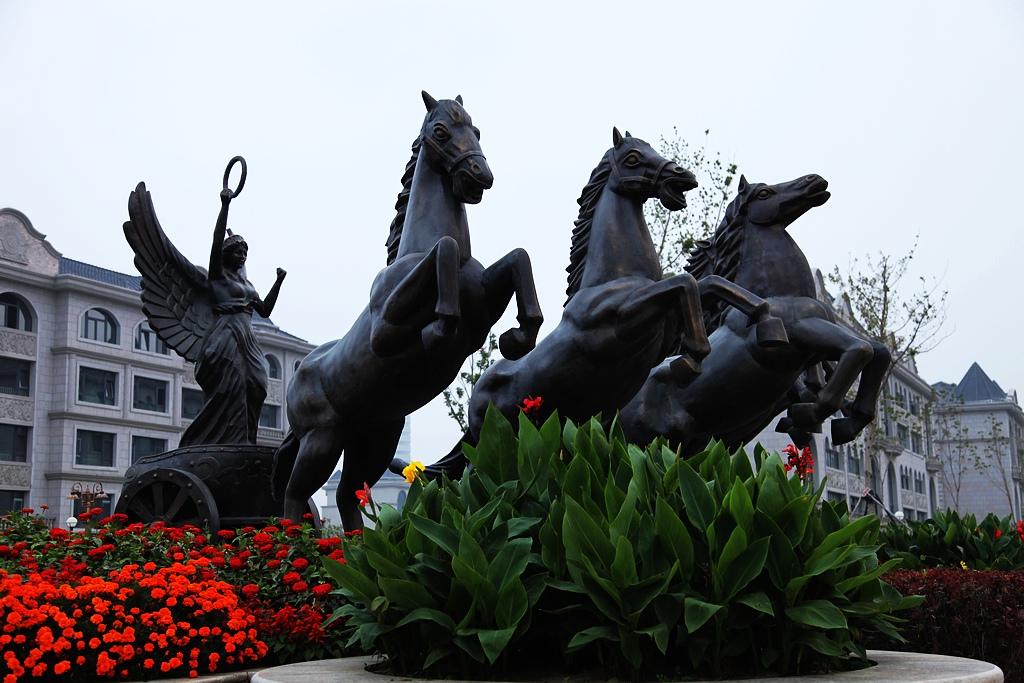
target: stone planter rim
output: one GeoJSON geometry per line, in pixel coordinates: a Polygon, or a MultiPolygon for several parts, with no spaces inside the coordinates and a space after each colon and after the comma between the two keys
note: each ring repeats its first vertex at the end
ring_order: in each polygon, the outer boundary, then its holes
{"type": "MultiPolygon", "coordinates": [[[[733,683],[765,683],[775,681],[788,681],[803,683],[1003,683],[1003,674],[999,667],[987,662],[951,656],[887,651],[868,651],[868,656],[878,664],[866,669],[823,675],[809,675],[793,677],[774,677],[734,680],[733,683]]],[[[390,681],[415,681],[428,680],[373,673],[365,670],[366,665],[376,659],[369,657],[352,657],[294,664],[262,670],[251,679],[252,683],[386,683],[390,681]]],[[[562,683],[563,677],[551,677],[549,683],[562,683]]],[[[471,683],[450,680],[443,683],[471,683]]],[[[714,683],[693,681],[688,683],[714,683]]]]}

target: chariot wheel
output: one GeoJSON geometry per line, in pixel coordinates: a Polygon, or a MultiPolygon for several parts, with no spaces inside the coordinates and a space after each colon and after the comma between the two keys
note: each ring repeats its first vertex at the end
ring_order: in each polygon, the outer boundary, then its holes
{"type": "Polygon", "coordinates": [[[206,529],[213,535],[220,529],[220,520],[216,504],[207,486],[196,476],[188,472],[174,469],[158,468],[144,473],[123,490],[116,506],[116,512],[127,514],[129,523],[140,522],[147,525],[162,521],[168,526],[179,527],[187,524],[206,529]]]}

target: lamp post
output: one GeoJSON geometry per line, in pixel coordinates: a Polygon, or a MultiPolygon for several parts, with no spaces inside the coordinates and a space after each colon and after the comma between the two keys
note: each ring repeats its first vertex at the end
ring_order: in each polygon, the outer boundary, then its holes
{"type": "MultiPolygon", "coordinates": [[[[102,483],[88,484],[83,484],[80,482],[74,482],[66,499],[80,501],[82,508],[87,512],[91,510],[96,501],[108,498],[103,489],[102,483]]],[[[91,517],[86,520],[85,530],[87,534],[91,534],[91,517]]],[[[74,514],[68,521],[69,526],[73,530],[74,525],[71,523],[71,519],[75,519],[74,514]]]]}

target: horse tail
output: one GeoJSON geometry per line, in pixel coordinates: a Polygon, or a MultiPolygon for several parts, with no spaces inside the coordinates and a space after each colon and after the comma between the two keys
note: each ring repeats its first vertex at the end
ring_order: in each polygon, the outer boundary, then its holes
{"type": "Polygon", "coordinates": [[[424,475],[428,480],[440,480],[445,473],[452,479],[460,478],[466,471],[469,464],[463,452],[463,443],[476,444],[476,440],[468,430],[446,456],[425,468],[424,475]]]}
{"type": "Polygon", "coordinates": [[[271,492],[274,500],[279,501],[283,499],[287,485],[296,461],[300,445],[300,439],[290,430],[274,455],[274,464],[271,475],[271,492]]]}

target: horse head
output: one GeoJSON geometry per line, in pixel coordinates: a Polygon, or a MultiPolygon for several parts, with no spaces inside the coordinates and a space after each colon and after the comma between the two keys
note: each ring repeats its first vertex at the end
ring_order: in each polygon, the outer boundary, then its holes
{"type": "Polygon", "coordinates": [[[436,100],[423,90],[422,95],[427,111],[420,133],[420,138],[427,153],[427,161],[434,169],[448,173],[452,180],[454,196],[459,202],[473,204],[480,202],[484,191],[493,185],[493,176],[480,147],[480,131],[473,124],[470,116],[463,107],[461,95],[454,100],[436,100]]]}
{"type": "Polygon", "coordinates": [[[674,162],[661,156],[646,142],[641,139],[632,137],[628,131],[623,136],[613,127],[613,148],[609,150],[611,171],[608,188],[621,195],[642,200],[657,197],[668,210],[675,211],[686,207],[685,192],[696,188],[698,184],[694,175],[674,162]]]}
{"type": "Polygon", "coordinates": [[[761,183],[748,183],[744,176],[740,178],[737,197],[734,202],[747,216],[748,221],[759,226],[785,229],[797,219],[809,210],[822,205],[830,198],[827,181],[820,176],[813,174],[790,181],[773,185],[761,183]]]}

